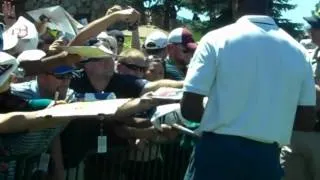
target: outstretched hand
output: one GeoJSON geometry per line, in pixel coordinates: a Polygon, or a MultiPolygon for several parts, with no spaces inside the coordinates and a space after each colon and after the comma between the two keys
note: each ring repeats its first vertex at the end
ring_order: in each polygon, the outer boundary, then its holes
{"type": "Polygon", "coordinates": [[[130,8],[128,9],[122,10],[114,12],[114,14],[117,14],[121,16],[121,20],[129,24],[129,25],[133,25],[138,23],[140,20],[140,13],[136,10],[134,8],[130,8]]]}

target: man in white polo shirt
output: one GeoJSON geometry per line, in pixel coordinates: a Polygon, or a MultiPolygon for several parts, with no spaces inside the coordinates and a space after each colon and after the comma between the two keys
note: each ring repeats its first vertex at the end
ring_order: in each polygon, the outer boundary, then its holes
{"type": "Polygon", "coordinates": [[[222,180],[280,180],[283,174],[280,164],[280,146],[289,144],[293,126],[295,130],[306,131],[312,130],[314,122],[315,90],[311,67],[302,46],[283,30],[278,27],[272,18],[265,15],[270,11],[271,0],[260,0],[258,4],[256,0],[232,0],[233,18],[238,20],[235,23],[225,27],[208,33],[202,38],[189,66],[184,86],[185,93],[181,102],[182,114],[186,119],[201,122],[199,129],[202,136],[196,145],[195,154],[195,170],[194,179],[199,180],[215,179],[222,180]],[[203,109],[203,99],[206,95],[208,99],[207,105],[203,109]]]}

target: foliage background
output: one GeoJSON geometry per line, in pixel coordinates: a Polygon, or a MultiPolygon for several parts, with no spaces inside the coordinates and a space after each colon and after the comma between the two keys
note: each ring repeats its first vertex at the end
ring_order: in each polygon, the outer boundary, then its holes
{"type": "MultiPolygon", "coordinates": [[[[185,26],[192,30],[196,41],[200,40],[201,36],[211,30],[224,26],[233,22],[232,17],[231,4],[231,0],[110,0],[109,3],[112,4],[129,5],[137,9],[141,12],[150,12],[152,17],[156,17],[156,21],[152,21],[152,24],[156,25],[163,29],[169,31],[179,26],[185,26]],[[182,8],[186,8],[190,10],[194,13],[193,19],[189,20],[182,17],[178,17],[177,12],[182,8]],[[209,20],[205,21],[200,21],[199,14],[207,16],[209,20]]],[[[296,39],[301,39],[304,34],[303,25],[298,23],[293,23],[290,19],[286,19],[281,15],[285,12],[296,8],[295,4],[290,3],[291,0],[272,0],[272,15],[279,26],[285,30],[296,39]]],[[[147,24],[147,17],[146,13],[142,13],[142,24],[147,24]]],[[[126,38],[126,47],[130,47],[131,41],[130,43],[131,38],[126,38]]],[[[141,39],[142,43],[143,39],[141,39]]]]}

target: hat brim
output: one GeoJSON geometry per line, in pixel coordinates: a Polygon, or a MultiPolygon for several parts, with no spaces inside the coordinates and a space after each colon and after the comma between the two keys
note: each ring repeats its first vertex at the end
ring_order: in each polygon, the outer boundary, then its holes
{"type": "Polygon", "coordinates": [[[17,60],[21,62],[22,61],[36,61],[41,59],[45,57],[46,55],[46,53],[45,52],[41,50],[36,49],[34,50],[27,50],[22,52],[17,58],[17,60]]]}
{"type": "Polygon", "coordinates": [[[52,73],[56,75],[60,75],[64,74],[71,73],[75,72],[75,68],[72,67],[72,66],[62,65],[64,66],[60,66],[53,69],[52,73]]]}
{"type": "Polygon", "coordinates": [[[196,50],[197,46],[197,43],[193,42],[189,43],[187,43],[186,46],[189,50],[194,50],[192,51],[196,50]]]}
{"type": "Polygon", "coordinates": [[[319,18],[312,16],[310,17],[303,17],[304,20],[313,28],[320,28],[320,18],[319,18]]]}
{"type": "Polygon", "coordinates": [[[17,36],[12,35],[7,31],[6,31],[2,34],[3,38],[3,50],[9,50],[13,48],[17,45],[19,40],[17,36]]]}
{"type": "Polygon", "coordinates": [[[19,64],[18,60],[12,56],[4,52],[0,52],[0,65],[12,65],[12,66],[0,75],[0,87],[2,87],[7,80],[8,80],[11,75],[17,68],[19,64]]]}

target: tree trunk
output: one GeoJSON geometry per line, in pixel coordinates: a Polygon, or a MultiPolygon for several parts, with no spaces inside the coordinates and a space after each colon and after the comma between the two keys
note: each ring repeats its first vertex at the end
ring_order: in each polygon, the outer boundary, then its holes
{"type": "Polygon", "coordinates": [[[163,27],[165,30],[169,30],[170,28],[170,3],[171,5],[170,0],[165,0],[164,3],[164,14],[163,23],[163,27]]]}

